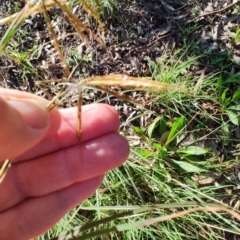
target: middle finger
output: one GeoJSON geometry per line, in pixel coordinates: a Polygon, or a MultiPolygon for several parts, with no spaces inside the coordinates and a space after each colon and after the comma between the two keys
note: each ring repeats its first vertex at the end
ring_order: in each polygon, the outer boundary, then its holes
{"type": "Polygon", "coordinates": [[[112,133],[84,143],[80,145],[76,145],[36,159],[28,161],[20,162],[13,164],[3,182],[0,186],[1,197],[0,200],[0,211],[2,211],[13,206],[28,197],[33,197],[45,195],[71,185],[77,182],[83,181],[103,174],[107,171],[122,164],[129,154],[129,148],[126,139],[116,133],[112,133]]]}

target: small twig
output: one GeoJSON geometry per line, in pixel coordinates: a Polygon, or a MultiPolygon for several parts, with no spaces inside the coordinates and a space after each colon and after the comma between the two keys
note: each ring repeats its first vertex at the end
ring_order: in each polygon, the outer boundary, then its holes
{"type": "Polygon", "coordinates": [[[240,1],[238,1],[236,2],[231,4],[221,9],[207,13],[206,13],[195,18],[191,20],[187,21],[185,25],[190,23],[194,22],[203,17],[211,16],[211,15],[220,13],[228,10],[237,5],[240,5],[240,1]]]}

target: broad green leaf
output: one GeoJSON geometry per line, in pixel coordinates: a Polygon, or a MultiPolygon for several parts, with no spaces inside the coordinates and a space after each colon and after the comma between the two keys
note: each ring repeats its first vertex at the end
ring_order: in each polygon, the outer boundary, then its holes
{"type": "Polygon", "coordinates": [[[230,130],[229,132],[229,127],[227,123],[223,122],[222,126],[221,124],[221,129],[227,134],[229,134],[230,130]]]}
{"type": "Polygon", "coordinates": [[[147,130],[147,134],[150,139],[152,138],[154,130],[159,126],[160,122],[160,120],[161,116],[160,116],[156,118],[149,126],[147,130]]]}
{"type": "Polygon", "coordinates": [[[152,154],[151,153],[149,150],[139,150],[137,151],[141,156],[146,157],[152,154]]]}
{"type": "Polygon", "coordinates": [[[183,161],[181,161],[171,160],[183,170],[189,173],[191,172],[192,173],[206,172],[208,171],[202,168],[200,168],[190,163],[183,161]]]}
{"type": "Polygon", "coordinates": [[[179,153],[182,153],[192,155],[200,155],[205,154],[209,151],[205,149],[198,146],[189,146],[187,147],[182,148],[176,151],[179,153]]]}
{"type": "Polygon", "coordinates": [[[152,143],[152,146],[156,149],[161,149],[162,147],[162,145],[158,143],[152,143]]]}
{"type": "Polygon", "coordinates": [[[145,135],[143,130],[139,127],[134,126],[133,128],[135,133],[139,135],[140,136],[144,136],[145,135]]]}
{"type": "Polygon", "coordinates": [[[159,149],[158,156],[159,159],[163,159],[167,154],[167,149],[166,148],[162,148],[160,151],[159,149]]]}
{"type": "Polygon", "coordinates": [[[238,126],[239,124],[239,122],[238,115],[237,115],[231,111],[226,111],[230,120],[234,125],[238,126]]]}
{"type": "Polygon", "coordinates": [[[225,89],[221,95],[221,99],[223,103],[224,102],[226,98],[226,94],[228,90],[229,89],[225,89]]]}
{"type": "Polygon", "coordinates": [[[187,161],[194,164],[206,164],[206,161],[204,161],[195,156],[189,155],[183,155],[185,156],[181,156],[187,161]]]}
{"type": "Polygon", "coordinates": [[[228,109],[233,110],[235,110],[240,111],[240,105],[234,105],[229,107],[228,108],[228,109]]]}
{"type": "Polygon", "coordinates": [[[240,99],[240,88],[238,88],[234,93],[232,99],[234,101],[236,101],[240,99]]]}
{"type": "Polygon", "coordinates": [[[158,130],[159,136],[162,136],[163,133],[166,132],[167,127],[166,125],[166,121],[164,117],[164,116],[160,115],[162,116],[157,117],[150,125],[148,128],[147,133],[148,137],[151,138],[153,137],[154,129],[155,131],[158,127],[158,130]]]}
{"type": "Polygon", "coordinates": [[[227,98],[226,98],[223,105],[225,108],[229,105],[232,101],[231,97],[227,98]]]}
{"type": "Polygon", "coordinates": [[[178,145],[179,143],[183,141],[183,140],[186,136],[186,134],[181,134],[177,136],[177,140],[176,144],[178,145]]]}
{"type": "Polygon", "coordinates": [[[182,129],[185,125],[185,118],[183,117],[179,117],[181,118],[176,119],[173,123],[169,134],[167,139],[167,143],[165,144],[169,144],[176,136],[178,131],[182,129]]]}
{"type": "Polygon", "coordinates": [[[161,137],[163,133],[164,134],[167,130],[167,126],[166,122],[167,122],[166,118],[163,116],[161,116],[159,127],[159,134],[161,137]]]}

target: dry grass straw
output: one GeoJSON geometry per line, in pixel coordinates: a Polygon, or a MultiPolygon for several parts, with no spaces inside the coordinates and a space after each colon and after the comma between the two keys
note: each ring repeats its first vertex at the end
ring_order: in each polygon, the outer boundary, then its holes
{"type": "Polygon", "coordinates": [[[11,163],[9,159],[7,159],[7,161],[6,159],[0,169],[0,184],[1,184],[7,173],[11,165],[11,163]]]}
{"type": "MultiPolygon", "coordinates": [[[[24,8],[27,8],[28,10],[24,15],[25,18],[35,15],[35,14],[43,12],[42,4],[39,3],[42,1],[38,1],[32,0],[33,1],[28,0],[27,3],[24,8]],[[29,3],[33,2],[32,3],[32,4],[29,3]]],[[[17,12],[5,18],[1,19],[0,20],[0,25],[3,25],[12,23],[17,17],[20,12],[17,12]]],[[[45,6],[47,10],[53,7],[55,4],[54,0],[50,0],[48,1],[44,1],[45,6]]],[[[67,2],[67,0],[58,0],[61,2],[67,2]]]]}
{"type": "MultiPolygon", "coordinates": [[[[87,34],[92,36],[94,40],[98,42],[100,46],[104,49],[106,49],[106,47],[103,41],[88,27],[80,20],[71,13],[68,8],[65,4],[60,2],[61,1],[54,0],[54,1],[59,8],[62,9],[63,13],[68,17],[70,21],[73,25],[75,29],[81,38],[88,46],[88,47],[92,47],[91,46],[87,38],[83,32],[85,31],[87,34]]],[[[93,17],[97,16],[96,15],[96,13],[94,13],[93,17]]],[[[99,20],[99,18],[96,18],[96,20],[99,20]]]]}
{"type": "Polygon", "coordinates": [[[42,4],[43,11],[44,15],[47,25],[49,31],[51,34],[51,38],[52,36],[54,46],[58,53],[60,61],[61,61],[64,71],[65,75],[68,76],[70,75],[70,72],[67,65],[66,65],[64,56],[56,34],[51,23],[51,21],[47,12],[46,6],[45,5],[44,0],[41,0],[42,4]]]}
{"type": "MultiPolygon", "coordinates": [[[[43,12],[49,29],[52,35],[54,41],[55,43],[55,39],[53,35],[53,31],[51,29],[50,25],[51,23],[49,17],[47,17],[46,11],[53,7],[58,6],[69,19],[72,24],[80,37],[89,47],[91,46],[88,39],[84,33],[85,31],[89,35],[91,35],[94,40],[97,41],[100,46],[104,49],[107,49],[102,39],[92,32],[90,28],[85,25],[81,20],[77,18],[71,13],[66,5],[67,1],[65,0],[51,0],[47,1],[43,0],[28,0],[24,8],[20,11],[10,16],[0,20],[0,25],[8,24],[11,23],[7,33],[4,36],[0,44],[0,51],[4,50],[9,41],[10,38],[24,20],[30,16],[43,12]],[[9,36],[9,31],[11,33],[9,36]]],[[[94,17],[98,24],[101,31],[103,32],[104,30],[103,24],[100,20],[96,11],[95,11],[83,0],[79,0],[79,1],[87,12],[88,12],[94,17]]],[[[59,51],[57,46],[54,44],[57,50],[59,51]]]]}

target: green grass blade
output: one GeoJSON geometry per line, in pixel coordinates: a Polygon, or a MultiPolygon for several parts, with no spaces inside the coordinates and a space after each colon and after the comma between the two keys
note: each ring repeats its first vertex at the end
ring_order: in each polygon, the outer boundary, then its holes
{"type": "Polygon", "coordinates": [[[13,36],[20,26],[23,21],[25,20],[27,11],[28,11],[28,3],[18,14],[11,24],[8,28],[6,32],[2,38],[0,42],[0,53],[5,51],[4,50],[6,49],[7,45],[13,36]]]}

